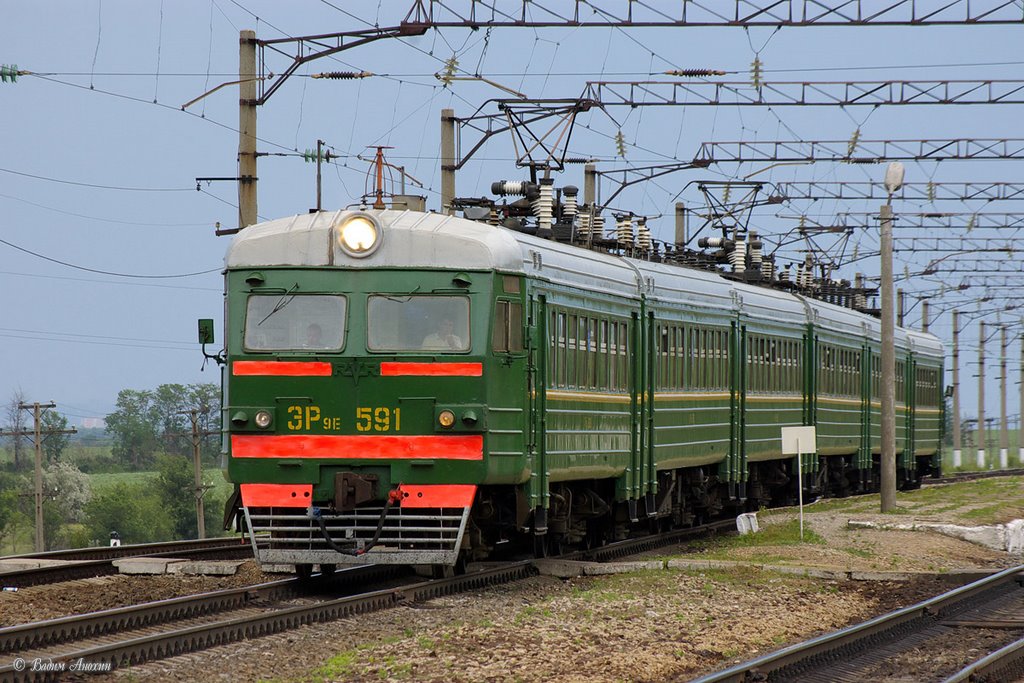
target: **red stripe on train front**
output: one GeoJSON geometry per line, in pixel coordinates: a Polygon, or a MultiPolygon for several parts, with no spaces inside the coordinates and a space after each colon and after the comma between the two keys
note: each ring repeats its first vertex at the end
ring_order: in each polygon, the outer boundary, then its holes
{"type": "Polygon", "coordinates": [[[312,495],[312,484],[282,484],[242,483],[240,487],[243,505],[247,507],[307,507],[311,505],[312,495]]]}
{"type": "Polygon", "coordinates": [[[403,495],[400,506],[404,508],[464,508],[471,507],[477,486],[473,485],[417,485],[401,484],[400,489],[403,495]]]}
{"type": "Polygon", "coordinates": [[[482,363],[476,362],[464,362],[460,363],[452,362],[439,363],[425,362],[382,362],[380,366],[380,376],[455,376],[478,377],[482,376],[482,363]]]}
{"type": "Polygon", "coordinates": [[[349,436],[323,435],[231,435],[232,456],[238,458],[328,458],[351,459],[418,459],[483,460],[483,435],[403,436],[353,435],[349,436]]]}
{"type": "Polygon", "coordinates": [[[301,362],[291,361],[287,362],[269,361],[233,361],[232,366],[232,375],[237,376],[331,376],[333,372],[331,362],[301,362]]]}

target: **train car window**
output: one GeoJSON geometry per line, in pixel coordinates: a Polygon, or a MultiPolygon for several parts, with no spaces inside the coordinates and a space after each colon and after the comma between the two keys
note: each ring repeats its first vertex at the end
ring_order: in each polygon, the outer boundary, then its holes
{"type": "Polygon", "coordinates": [[[717,389],[721,387],[721,351],[722,335],[719,330],[712,330],[710,333],[712,361],[712,372],[710,386],[717,389]]]}
{"type": "Polygon", "coordinates": [[[244,348],[251,351],[339,351],[344,345],[345,320],[347,299],[343,295],[252,294],[247,301],[243,340],[244,348]]]}
{"type": "Polygon", "coordinates": [[[699,329],[694,328],[690,328],[690,371],[689,376],[691,379],[691,388],[698,389],[702,387],[701,365],[699,361],[699,357],[701,352],[700,335],[699,329]]]}
{"type": "Polygon", "coordinates": [[[592,389],[598,387],[598,368],[600,361],[598,354],[598,322],[596,318],[588,318],[588,337],[589,375],[589,385],[592,389]]]}
{"type": "Polygon", "coordinates": [[[628,390],[630,385],[629,368],[629,345],[628,341],[629,335],[629,325],[624,322],[619,325],[620,334],[618,354],[619,366],[620,389],[628,390]]]}
{"type": "Polygon", "coordinates": [[[425,351],[445,353],[467,352],[470,348],[470,299],[464,296],[404,296],[370,295],[367,304],[367,347],[372,351],[425,351]]]}
{"type": "Polygon", "coordinates": [[[707,360],[707,346],[706,331],[702,329],[696,329],[695,357],[696,369],[696,387],[702,389],[708,387],[707,360]]]}
{"type": "Polygon", "coordinates": [[[905,391],[905,363],[902,361],[897,361],[895,369],[896,376],[895,387],[895,399],[897,403],[904,403],[906,398],[905,391]]]}
{"type": "Polygon", "coordinates": [[[492,344],[494,352],[519,352],[523,350],[522,337],[522,303],[500,300],[496,302],[492,338],[492,344]]]}
{"type": "Polygon", "coordinates": [[[612,322],[608,324],[608,389],[618,389],[618,323],[612,322]]]}
{"type": "Polygon", "coordinates": [[[508,294],[516,294],[520,293],[520,277],[506,275],[502,276],[503,288],[504,292],[508,294]]]}
{"type": "Polygon", "coordinates": [[[578,320],[577,339],[579,361],[578,366],[578,376],[577,380],[579,388],[587,388],[589,384],[590,368],[589,335],[588,318],[584,316],[580,316],[578,320]]]}
{"type": "Polygon", "coordinates": [[[567,374],[566,385],[571,388],[579,386],[579,372],[581,361],[579,349],[579,327],[578,316],[574,314],[569,314],[566,332],[567,346],[566,364],[567,374]]]}
{"type": "Polygon", "coordinates": [[[717,348],[718,342],[718,332],[715,330],[705,330],[705,337],[706,350],[705,359],[705,387],[712,388],[717,386],[717,378],[718,352],[717,348]]]}
{"type": "Polygon", "coordinates": [[[676,365],[675,366],[675,372],[673,378],[673,387],[682,389],[685,385],[684,371],[686,358],[684,345],[685,337],[682,327],[675,327],[674,332],[676,365]]]}
{"type": "Polygon", "coordinates": [[[728,363],[728,348],[730,337],[729,331],[724,330],[716,331],[716,354],[718,359],[716,363],[716,388],[720,389],[724,389],[728,388],[730,377],[728,363]]]}
{"type": "Polygon", "coordinates": [[[598,351],[597,374],[597,386],[600,388],[609,388],[608,379],[609,366],[608,357],[608,326],[609,324],[607,320],[599,320],[599,340],[598,351]]]}
{"type": "Polygon", "coordinates": [[[555,385],[562,387],[566,386],[566,351],[567,347],[566,328],[566,313],[559,311],[556,315],[555,337],[556,343],[556,364],[555,385]]]}

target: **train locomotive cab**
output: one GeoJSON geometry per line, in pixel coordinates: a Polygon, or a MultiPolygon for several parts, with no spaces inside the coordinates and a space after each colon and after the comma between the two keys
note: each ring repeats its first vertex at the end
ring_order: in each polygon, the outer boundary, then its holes
{"type": "MultiPolygon", "coordinates": [[[[301,572],[315,565],[378,563],[454,566],[468,542],[467,528],[478,486],[486,477],[485,440],[489,417],[485,368],[497,336],[491,329],[491,315],[518,305],[517,288],[491,269],[502,240],[490,244],[418,225],[425,215],[394,211],[364,212],[343,211],[300,216],[250,227],[236,237],[227,255],[224,402],[226,474],[240,492],[239,519],[261,540],[253,545],[261,564],[294,564],[301,572]]],[[[523,393],[507,373],[502,392],[523,393]]]]}

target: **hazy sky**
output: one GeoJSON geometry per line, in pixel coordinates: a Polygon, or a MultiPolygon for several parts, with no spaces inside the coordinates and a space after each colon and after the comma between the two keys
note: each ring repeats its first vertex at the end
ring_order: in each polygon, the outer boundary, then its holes
{"type": "MultiPolygon", "coordinates": [[[[253,29],[264,39],[395,25],[406,15],[412,0],[369,2],[256,2],[248,0],[77,0],[1,3],[0,64],[34,72],[0,88],[0,287],[4,293],[0,311],[0,397],[5,401],[19,387],[29,401],[55,401],[73,422],[110,413],[120,388],[146,389],[162,383],[217,382],[216,367],[201,373],[202,359],[195,341],[195,319],[222,315],[220,267],[230,238],[214,236],[215,223],[228,228],[238,223],[234,182],[205,183],[196,191],[196,176],[236,176],[238,88],[224,87],[182,111],[183,104],[238,75],[238,30],[253,29]]],[[[947,27],[737,28],[630,29],[594,28],[447,30],[400,41],[382,41],[303,66],[259,112],[259,202],[259,215],[266,219],[304,212],[315,204],[314,167],[295,155],[324,139],[340,159],[324,170],[324,206],[331,209],[356,203],[365,190],[368,146],[390,144],[389,159],[423,184],[429,208],[438,208],[439,110],[451,106],[459,116],[498,110],[486,100],[509,95],[486,83],[458,81],[447,89],[433,76],[456,54],[462,75],[476,73],[530,97],[573,98],[592,80],[668,80],[666,69],[709,68],[731,72],[718,80],[747,82],[755,55],[764,63],[765,81],[851,81],[1020,78],[1024,25],[947,27]],[[311,73],[363,69],[379,75],[358,82],[311,79],[311,73]]],[[[848,140],[859,127],[861,140],[1022,137],[1020,105],[992,106],[816,107],[614,107],[580,116],[570,147],[573,154],[601,160],[601,169],[692,159],[702,141],[848,140]],[[626,158],[616,160],[615,136],[622,131],[626,158]]],[[[614,204],[651,217],[656,238],[672,238],[672,202],[703,203],[694,181],[735,179],[751,175],[766,182],[882,179],[884,165],[787,165],[765,170],[762,162],[678,173],[626,192],[614,204]]],[[[485,196],[492,181],[527,177],[513,163],[510,137],[494,136],[457,177],[457,195],[485,196]]],[[[1020,161],[907,163],[907,182],[1024,181],[1020,161]]],[[[797,213],[831,225],[837,211],[876,212],[878,202],[820,201],[760,208],[753,223],[768,233],[792,229],[797,213]]],[[[1012,212],[1024,210],[1019,202],[903,204],[895,211],[1012,212]]],[[[918,292],[963,281],[961,274],[911,280],[907,288],[918,292]]],[[[973,413],[976,367],[964,365],[966,413],[973,413]]],[[[896,271],[917,270],[932,257],[900,253],[896,271]]],[[[861,254],[878,248],[873,227],[853,236],[861,254]]],[[[290,58],[267,51],[267,72],[282,73],[290,58]]],[[[977,358],[974,326],[964,332],[965,361],[977,358]]],[[[582,186],[582,168],[573,166],[555,182],[582,186]]],[[[932,329],[949,341],[950,317],[946,313],[932,329]]],[[[1011,382],[1016,382],[1021,348],[1013,342],[1011,382]]],[[[873,258],[846,270],[878,274],[873,258]]],[[[997,393],[990,386],[989,415],[998,413],[997,393]]],[[[479,139],[466,130],[461,145],[467,151],[479,139]]],[[[1011,240],[1015,231],[973,232],[1011,240]]],[[[1017,413],[1016,384],[1011,384],[1011,413],[1017,413]]],[[[626,0],[607,0],[603,6],[621,8],[626,0]]],[[[1015,258],[988,255],[1017,267],[1015,258]]],[[[798,244],[782,252],[797,258],[798,244]]]]}

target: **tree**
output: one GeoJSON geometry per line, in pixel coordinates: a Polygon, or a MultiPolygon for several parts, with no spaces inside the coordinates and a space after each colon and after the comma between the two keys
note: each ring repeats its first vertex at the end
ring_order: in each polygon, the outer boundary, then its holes
{"type": "Polygon", "coordinates": [[[157,414],[151,392],[125,389],[119,392],[116,405],[117,409],[106,417],[107,430],[113,437],[112,455],[122,461],[133,469],[140,469],[151,463],[158,443],[157,414]]]}
{"type": "Polygon", "coordinates": [[[158,386],[153,393],[153,406],[156,422],[155,428],[160,436],[165,452],[181,455],[191,454],[191,429],[185,411],[193,407],[188,399],[186,387],[180,384],[163,384],[158,386]]]}
{"type": "Polygon", "coordinates": [[[216,384],[210,383],[188,385],[187,390],[188,401],[190,405],[200,410],[199,419],[199,428],[201,435],[201,452],[204,458],[215,463],[220,450],[221,411],[220,396],[220,389],[216,384]]]}
{"type": "Polygon", "coordinates": [[[112,531],[117,531],[123,543],[144,543],[171,540],[173,532],[171,523],[152,484],[118,482],[101,493],[93,497],[86,506],[86,528],[90,539],[105,543],[112,531]]]}
{"type": "Polygon", "coordinates": [[[68,429],[68,419],[60,413],[50,409],[42,413],[41,422],[43,431],[55,430],[55,433],[50,433],[43,437],[42,447],[47,462],[54,463],[58,461],[70,441],[70,434],[60,432],[68,429]]]}
{"type": "Polygon", "coordinates": [[[193,538],[197,536],[197,524],[195,506],[195,487],[193,469],[191,459],[182,456],[165,455],[158,457],[157,464],[159,475],[156,480],[155,487],[166,515],[173,526],[174,538],[193,538]]]}
{"type": "MultiPolygon", "coordinates": [[[[6,423],[3,431],[14,432],[25,432],[27,424],[27,414],[20,407],[26,400],[25,394],[19,386],[13,393],[5,408],[6,423]]],[[[26,452],[27,438],[23,436],[10,436],[6,439],[12,445],[14,465],[15,470],[20,469],[27,464],[26,452]]]]}
{"type": "Polygon", "coordinates": [[[19,492],[23,492],[24,481],[22,477],[10,473],[0,472],[0,546],[12,531],[17,519],[24,516],[18,508],[19,492]]]}
{"type": "Polygon", "coordinates": [[[117,410],[107,416],[107,431],[113,438],[113,455],[135,469],[146,467],[152,464],[157,451],[184,456],[191,456],[192,450],[191,423],[187,412],[194,409],[200,410],[200,432],[216,432],[204,437],[203,452],[211,456],[219,450],[216,437],[220,427],[219,388],[213,384],[164,384],[151,391],[123,390],[118,395],[117,410]]]}
{"type": "Polygon", "coordinates": [[[52,502],[52,506],[61,511],[61,516],[64,521],[70,523],[79,523],[84,521],[86,506],[92,496],[89,477],[72,464],[67,462],[57,462],[49,465],[43,472],[43,483],[44,497],[52,502]]]}

